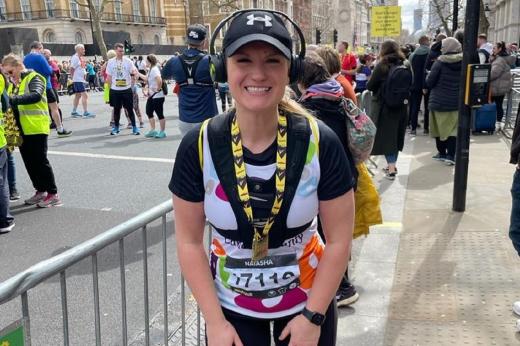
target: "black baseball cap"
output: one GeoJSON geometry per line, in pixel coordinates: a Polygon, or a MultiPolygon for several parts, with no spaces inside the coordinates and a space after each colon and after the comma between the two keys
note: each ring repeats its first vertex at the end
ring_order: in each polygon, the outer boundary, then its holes
{"type": "Polygon", "coordinates": [[[292,55],[292,39],[281,17],[272,13],[258,10],[241,13],[232,20],[226,33],[223,42],[223,48],[224,54],[228,57],[233,55],[241,47],[251,42],[258,41],[269,43],[279,50],[286,58],[290,60],[292,55]]]}
{"type": "Polygon", "coordinates": [[[187,31],[187,40],[188,44],[196,45],[200,45],[206,37],[207,35],[207,31],[206,27],[200,24],[193,24],[188,26],[187,31]]]}

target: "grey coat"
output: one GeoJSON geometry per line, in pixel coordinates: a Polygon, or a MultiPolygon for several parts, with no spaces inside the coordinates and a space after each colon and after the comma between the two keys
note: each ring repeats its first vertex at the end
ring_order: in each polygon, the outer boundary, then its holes
{"type": "Polygon", "coordinates": [[[501,96],[507,94],[511,90],[512,86],[512,81],[511,70],[510,66],[514,63],[516,57],[510,56],[501,56],[499,55],[492,61],[491,66],[491,74],[490,78],[491,84],[491,96],[501,96]]]}

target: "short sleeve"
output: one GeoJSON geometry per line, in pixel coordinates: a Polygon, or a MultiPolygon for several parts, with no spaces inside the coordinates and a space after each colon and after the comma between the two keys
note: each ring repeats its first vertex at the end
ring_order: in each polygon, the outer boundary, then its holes
{"type": "Polygon", "coordinates": [[[203,180],[203,176],[199,161],[198,150],[198,140],[200,125],[187,133],[182,140],[177,152],[169,187],[170,191],[178,197],[191,202],[203,202],[205,193],[203,180]]]}
{"type": "Polygon", "coordinates": [[[109,60],[107,63],[105,71],[107,75],[107,76],[111,76],[112,75],[113,61],[114,60],[109,60]]]}
{"type": "Polygon", "coordinates": [[[319,129],[320,133],[319,146],[320,178],[318,186],[318,200],[331,200],[341,196],[355,187],[355,178],[352,174],[352,169],[345,152],[344,148],[336,134],[328,127],[319,120],[319,129]]]}
{"type": "Polygon", "coordinates": [[[80,59],[75,55],[74,55],[71,60],[71,63],[72,67],[76,69],[77,68],[80,66],[80,59]]]}

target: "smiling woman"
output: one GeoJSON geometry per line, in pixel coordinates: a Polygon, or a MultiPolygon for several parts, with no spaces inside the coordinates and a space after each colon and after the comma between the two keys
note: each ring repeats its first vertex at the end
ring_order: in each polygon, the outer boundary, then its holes
{"type": "Polygon", "coordinates": [[[347,262],[353,227],[353,180],[347,158],[339,140],[331,130],[310,116],[307,111],[284,95],[289,81],[294,82],[301,71],[301,60],[306,52],[304,39],[299,56],[293,54],[293,42],[284,22],[287,16],[279,12],[263,10],[242,10],[225,19],[211,36],[217,38],[220,28],[229,23],[223,42],[223,52],[215,55],[213,41],[210,48],[216,83],[228,83],[237,107],[204,123],[184,137],[178,150],[170,184],[175,208],[175,228],[179,259],[183,273],[205,317],[208,345],[213,346],[269,345],[273,337],[276,345],[335,345],[337,316],[334,296],[347,262]],[[212,227],[210,259],[208,266],[203,239],[205,219],[212,227]],[[319,210],[327,246],[317,231],[317,211],[319,210]],[[274,326],[272,337],[269,329],[272,321],[274,326]]]}

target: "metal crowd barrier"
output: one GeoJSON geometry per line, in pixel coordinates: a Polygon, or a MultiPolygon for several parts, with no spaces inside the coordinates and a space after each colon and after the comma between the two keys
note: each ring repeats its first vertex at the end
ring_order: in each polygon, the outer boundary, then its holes
{"type": "Polygon", "coordinates": [[[502,132],[506,137],[510,139],[516,123],[516,118],[518,114],[520,107],[520,68],[511,71],[512,73],[512,79],[513,85],[511,91],[506,95],[506,99],[505,122],[502,132]]]}
{"type": "MultiPolygon", "coordinates": [[[[95,322],[95,334],[96,346],[102,345],[98,275],[98,252],[112,244],[119,243],[119,264],[120,270],[121,292],[122,345],[128,345],[126,294],[124,243],[126,237],[140,230],[142,237],[143,285],[144,295],[144,345],[150,345],[150,322],[149,309],[147,225],[161,218],[162,224],[162,286],[164,322],[163,339],[164,345],[168,345],[168,341],[170,336],[168,324],[167,252],[166,241],[167,237],[166,220],[167,215],[173,210],[171,199],[121,224],[56,256],[40,262],[21,272],[0,284],[0,306],[20,296],[21,302],[21,316],[25,322],[26,334],[30,335],[30,324],[28,291],[55,275],[59,274],[60,279],[63,337],[63,345],[69,346],[69,329],[67,295],[67,271],[71,266],[84,259],[91,257],[95,322]]],[[[185,296],[186,292],[184,280],[181,276],[181,317],[182,345],[186,344],[185,310],[185,296]]],[[[197,306],[197,345],[201,344],[200,332],[201,328],[200,313],[197,306]]]]}

